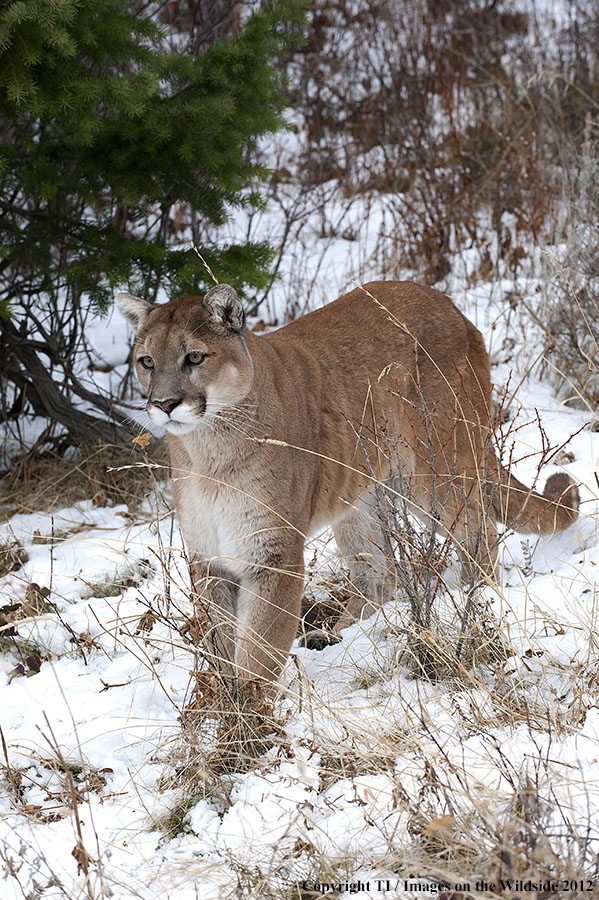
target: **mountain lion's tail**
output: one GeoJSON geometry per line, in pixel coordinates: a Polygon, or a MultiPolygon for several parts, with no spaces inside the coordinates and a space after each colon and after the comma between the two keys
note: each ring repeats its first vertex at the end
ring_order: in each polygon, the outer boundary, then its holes
{"type": "Polygon", "coordinates": [[[504,468],[499,467],[499,480],[495,485],[492,504],[497,520],[522,533],[551,533],[565,529],[577,519],[579,504],[579,493],[575,484],[566,473],[553,474],[548,478],[542,495],[527,487],[520,482],[504,468]]]}

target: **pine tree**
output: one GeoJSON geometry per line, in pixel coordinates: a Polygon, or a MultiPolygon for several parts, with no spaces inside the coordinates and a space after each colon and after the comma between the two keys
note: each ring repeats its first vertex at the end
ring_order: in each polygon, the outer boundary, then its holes
{"type": "MultiPolygon", "coordinates": [[[[257,139],[283,126],[284,87],[278,58],[300,31],[302,18],[298,0],[276,0],[261,5],[248,16],[234,36],[221,39],[195,53],[164,50],[164,33],[151,17],[133,14],[126,0],[5,0],[0,5],[0,337],[4,368],[4,405],[7,416],[19,414],[24,405],[66,426],[74,436],[107,438],[112,432],[91,413],[74,412],[73,395],[112,414],[111,404],[86,389],[73,374],[73,351],[80,337],[81,313],[91,306],[106,309],[117,286],[152,297],[161,285],[174,293],[202,290],[208,278],[192,251],[171,249],[167,240],[169,220],[176,206],[217,227],[236,208],[261,202],[252,186],[265,174],[252,155],[257,139]]],[[[239,288],[266,285],[272,249],[262,243],[231,246],[205,246],[198,249],[221,280],[233,281],[239,288]]]]}

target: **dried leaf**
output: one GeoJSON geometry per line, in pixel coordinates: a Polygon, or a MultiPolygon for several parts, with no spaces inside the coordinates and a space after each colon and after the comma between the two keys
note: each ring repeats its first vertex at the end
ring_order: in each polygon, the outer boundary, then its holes
{"type": "Polygon", "coordinates": [[[30,670],[29,674],[38,674],[41,668],[42,658],[38,654],[34,653],[29,655],[25,659],[25,661],[30,670]]]}
{"type": "Polygon", "coordinates": [[[143,448],[147,448],[151,442],[152,436],[150,433],[144,433],[132,439],[132,443],[143,448]]]}
{"type": "Polygon", "coordinates": [[[19,677],[25,675],[25,668],[22,663],[18,663],[8,674],[8,682],[11,683],[14,678],[19,677]]]}
{"type": "Polygon", "coordinates": [[[425,828],[422,833],[426,835],[432,834],[440,830],[453,828],[455,824],[455,818],[451,815],[443,815],[432,820],[425,828]]]}
{"type": "Polygon", "coordinates": [[[30,804],[26,804],[23,808],[24,812],[28,815],[35,818],[39,816],[42,811],[42,807],[39,805],[30,804]]]}
{"type": "Polygon", "coordinates": [[[152,610],[147,610],[140,618],[135,633],[137,636],[141,633],[148,633],[152,630],[157,619],[157,617],[152,610]]]}
{"type": "Polygon", "coordinates": [[[72,855],[77,862],[77,872],[78,876],[82,871],[86,876],[88,873],[89,865],[92,859],[88,853],[80,840],[79,840],[72,851],[72,855]]]}
{"type": "Polygon", "coordinates": [[[47,602],[51,592],[47,586],[42,587],[38,584],[33,582],[27,585],[23,607],[23,613],[27,616],[38,616],[53,610],[52,605],[47,602]]]}
{"type": "Polygon", "coordinates": [[[182,715],[184,719],[192,717],[200,710],[212,704],[216,696],[219,682],[218,674],[213,670],[205,670],[198,673],[189,673],[196,675],[196,681],[193,692],[193,697],[191,701],[183,711],[182,715]]]}

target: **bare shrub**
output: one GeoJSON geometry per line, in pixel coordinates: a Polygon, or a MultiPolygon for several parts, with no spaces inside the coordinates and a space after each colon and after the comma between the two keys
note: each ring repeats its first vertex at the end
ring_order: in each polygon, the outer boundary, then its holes
{"type": "Polygon", "coordinates": [[[547,253],[545,266],[547,282],[543,306],[539,312],[539,323],[544,331],[547,345],[545,357],[553,381],[558,385],[563,396],[579,405],[586,406],[594,412],[599,398],[599,347],[596,340],[599,327],[599,155],[597,142],[588,142],[585,154],[575,159],[572,166],[570,183],[565,187],[564,208],[565,221],[557,250],[547,253]]]}
{"type": "Polygon", "coordinates": [[[427,2],[415,6],[402,0],[373,0],[357,9],[343,0],[320,0],[311,17],[308,41],[291,62],[291,104],[302,122],[294,176],[313,197],[336,184],[349,204],[358,197],[379,199],[374,228],[379,230],[371,265],[392,278],[410,270],[429,283],[447,275],[457,254],[469,254],[468,273],[473,280],[495,273],[514,277],[527,270],[530,246],[546,239],[556,226],[560,173],[566,174],[565,146],[581,148],[586,114],[594,112],[598,98],[596,23],[589,4],[572,3],[569,16],[548,25],[548,13],[538,13],[533,4],[516,9],[510,2],[498,2],[481,9],[479,3],[427,2]],[[550,26],[556,39],[549,45],[543,36],[550,26]]]}
{"type": "Polygon", "coordinates": [[[426,280],[436,281],[448,272],[450,254],[463,247],[479,247],[482,265],[489,263],[489,215],[501,254],[517,270],[523,250],[513,245],[501,221],[506,212],[514,217],[516,230],[535,233],[545,217],[548,202],[537,111],[518,82],[524,77],[520,57],[529,28],[528,17],[500,2],[482,11],[477,4],[426,3],[416,6],[399,0],[372,0],[357,13],[341,0],[327,0],[317,6],[292,94],[293,105],[304,112],[310,140],[305,149],[303,179],[313,184],[334,179],[342,182],[347,198],[360,191],[386,193],[402,232],[397,235],[395,270],[418,269],[426,280]]]}

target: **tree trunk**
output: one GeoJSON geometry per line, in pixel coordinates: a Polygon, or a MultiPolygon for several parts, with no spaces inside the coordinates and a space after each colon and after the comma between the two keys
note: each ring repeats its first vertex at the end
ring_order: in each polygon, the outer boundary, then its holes
{"type": "Polygon", "coordinates": [[[77,408],[54,381],[41,360],[24,335],[20,334],[11,321],[0,319],[0,329],[3,339],[3,368],[5,376],[21,391],[24,401],[29,403],[36,414],[50,419],[64,426],[76,442],[124,443],[130,440],[134,432],[125,424],[125,417],[113,409],[110,400],[81,387],[81,392],[85,400],[104,410],[105,417],[96,417],[77,408]]]}

